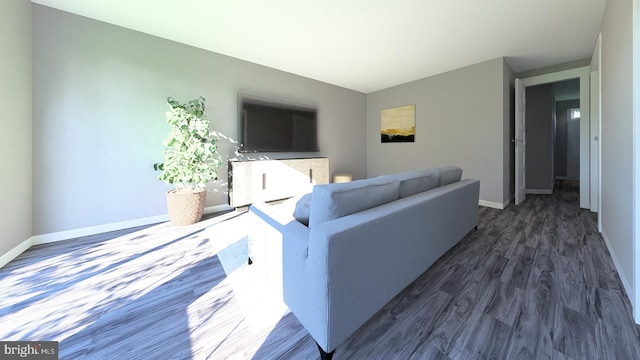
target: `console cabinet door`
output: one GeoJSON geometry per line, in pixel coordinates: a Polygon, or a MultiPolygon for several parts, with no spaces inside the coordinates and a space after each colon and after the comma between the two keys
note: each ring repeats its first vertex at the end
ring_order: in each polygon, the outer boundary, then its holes
{"type": "Polygon", "coordinates": [[[330,181],[329,158],[311,158],[310,161],[310,166],[314,185],[315,184],[328,184],[330,181]]]}
{"type": "Polygon", "coordinates": [[[266,160],[246,161],[231,161],[230,168],[229,198],[231,207],[245,206],[258,201],[265,202],[289,198],[311,192],[314,184],[325,184],[329,182],[329,158],[307,158],[303,159],[266,160]]]}

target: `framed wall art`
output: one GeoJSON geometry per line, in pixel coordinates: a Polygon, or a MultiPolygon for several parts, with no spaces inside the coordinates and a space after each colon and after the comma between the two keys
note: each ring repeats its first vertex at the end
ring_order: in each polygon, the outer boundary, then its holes
{"type": "Polygon", "coordinates": [[[415,104],[381,110],[381,143],[406,142],[415,142],[415,104]]]}

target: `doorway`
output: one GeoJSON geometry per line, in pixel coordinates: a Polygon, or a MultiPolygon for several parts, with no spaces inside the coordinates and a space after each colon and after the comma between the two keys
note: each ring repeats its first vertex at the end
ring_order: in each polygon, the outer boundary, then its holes
{"type": "Polygon", "coordinates": [[[552,194],[556,180],[571,180],[579,187],[580,173],[580,79],[572,79],[559,82],[536,85],[527,88],[526,95],[525,125],[526,131],[526,186],[525,193],[530,194],[552,194]]]}
{"type": "MultiPolygon", "coordinates": [[[[519,116],[518,105],[520,102],[524,103],[527,88],[535,85],[548,84],[573,79],[579,79],[580,89],[580,111],[581,115],[580,120],[580,159],[579,164],[580,180],[580,208],[590,208],[591,186],[590,176],[591,166],[591,161],[597,164],[597,160],[590,155],[590,150],[593,145],[590,140],[590,126],[591,126],[589,113],[590,109],[590,66],[584,67],[573,69],[521,79],[517,79],[516,84],[520,82],[525,91],[518,92],[516,86],[516,121],[515,128],[518,129],[518,120],[519,116]],[[518,93],[522,93],[523,99],[518,99],[518,93]]],[[[526,167],[518,167],[517,158],[516,156],[516,172],[515,177],[517,185],[519,179],[526,178],[526,167]]],[[[518,134],[516,134],[516,144],[525,139],[518,139],[518,134]]],[[[528,145],[525,142],[525,157],[528,145]]]]}
{"type": "Polygon", "coordinates": [[[565,180],[580,181],[580,121],[581,117],[580,104],[580,86],[579,79],[573,79],[555,83],[552,86],[554,103],[553,101],[555,119],[554,156],[554,168],[556,180],[565,180]]]}

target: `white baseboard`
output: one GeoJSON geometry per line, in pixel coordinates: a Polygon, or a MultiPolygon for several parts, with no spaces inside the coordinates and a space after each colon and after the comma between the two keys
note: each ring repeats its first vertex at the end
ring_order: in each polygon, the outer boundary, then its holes
{"type": "Polygon", "coordinates": [[[526,189],[525,192],[526,194],[541,195],[548,195],[553,193],[553,191],[549,189],[526,189]]]}
{"type": "Polygon", "coordinates": [[[45,234],[32,236],[33,245],[37,245],[42,244],[60,241],[87,236],[141,226],[154,224],[162,222],[168,221],[168,215],[160,215],[158,216],[150,217],[112,223],[93,226],[45,234]]]}
{"type": "Polygon", "coordinates": [[[605,233],[601,231],[601,234],[604,240],[608,250],[614,263],[614,265],[622,282],[623,286],[628,297],[629,297],[629,294],[633,294],[633,290],[630,283],[625,275],[614,251],[612,246],[605,233]]]}
{"type": "Polygon", "coordinates": [[[22,242],[6,253],[0,256],[0,268],[1,268],[17,257],[33,245],[32,238],[31,236],[30,238],[22,242]]]}
{"type": "MultiPolygon", "coordinates": [[[[140,226],[149,225],[165,222],[169,220],[168,215],[155,216],[124,221],[87,227],[33,236],[18,245],[5,254],[0,257],[0,267],[2,267],[14,259],[32,246],[42,244],[49,243],[98,234],[131,228],[140,226]]],[[[219,205],[205,208],[203,213],[208,214],[231,210],[234,209],[226,205],[219,205]]]]}
{"type": "MultiPolygon", "coordinates": [[[[33,236],[33,245],[41,244],[65,240],[81,237],[99,234],[114,231],[141,226],[150,225],[168,221],[170,220],[167,214],[156,216],[136,219],[94,226],[87,227],[65,231],[33,236]]],[[[226,205],[219,205],[205,208],[203,213],[207,214],[224,211],[233,209],[226,205]]]]}
{"type": "Polygon", "coordinates": [[[503,210],[510,202],[510,200],[505,201],[504,203],[494,202],[483,200],[479,200],[479,205],[481,206],[494,208],[503,210]]]}

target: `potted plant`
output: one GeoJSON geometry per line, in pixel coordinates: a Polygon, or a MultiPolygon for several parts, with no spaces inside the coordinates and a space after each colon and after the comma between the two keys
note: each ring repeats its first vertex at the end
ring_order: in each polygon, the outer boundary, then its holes
{"type": "Polygon", "coordinates": [[[167,101],[170,109],[166,113],[166,121],[172,126],[172,131],[164,141],[164,162],[154,164],[154,169],[161,171],[159,179],[171,185],[175,185],[175,189],[167,192],[167,204],[169,216],[172,224],[179,226],[189,225],[197,222],[202,218],[206,197],[206,184],[217,179],[217,168],[222,165],[222,160],[217,152],[217,141],[210,136],[209,123],[204,114],[205,108],[205,99],[200,97],[183,104],[168,96],[167,101]]]}

